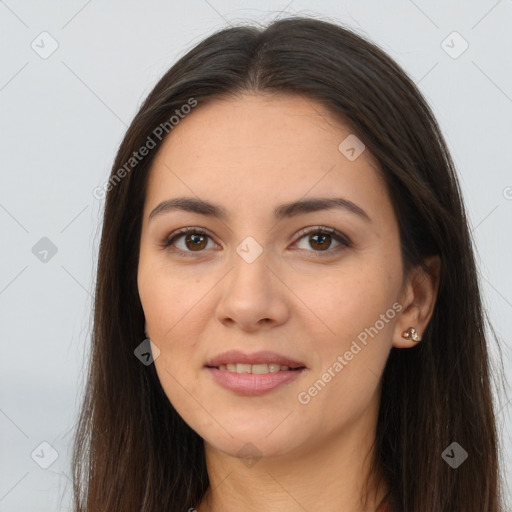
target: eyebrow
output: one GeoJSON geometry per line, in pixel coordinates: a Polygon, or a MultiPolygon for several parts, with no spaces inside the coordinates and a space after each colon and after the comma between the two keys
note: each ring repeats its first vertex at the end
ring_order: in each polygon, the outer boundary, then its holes
{"type": "MultiPolygon", "coordinates": [[[[348,199],[335,197],[337,198],[314,198],[298,200],[278,206],[274,211],[274,217],[279,220],[292,217],[303,214],[325,210],[338,209],[342,209],[358,216],[368,222],[372,222],[367,213],[360,207],[348,199]]],[[[227,210],[223,207],[204,200],[190,197],[180,197],[163,201],[154,208],[149,215],[149,220],[169,212],[179,210],[203,215],[217,218],[221,220],[227,220],[228,216],[227,210]]]]}

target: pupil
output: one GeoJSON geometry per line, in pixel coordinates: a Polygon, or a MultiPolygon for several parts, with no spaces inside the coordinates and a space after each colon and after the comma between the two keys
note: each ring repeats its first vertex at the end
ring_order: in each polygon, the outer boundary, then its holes
{"type": "Polygon", "coordinates": [[[195,234],[191,234],[186,237],[187,247],[190,249],[189,245],[188,247],[188,242],[192,241],[193,247],[201,249],[204,248],[204,243],[205,237],[202,235],[195,234]],[[202,239],[203,240],[198,240],[198,239],[202,239]],[[203,245],[200,244],[203,243],[203,245]]]}
{"type": "MultiPolygon", "coordinates": [[[[330,242],[330,235],[322,234],[316,234],[311,236],[314,244],[317,244],[318,248],[323,249],[328,249],[330,242]]],[[[189,234],[186,238],[186,243],[192,242],[193,248],[200,249],[204,248],[205,237],[203,235],[193,234],[189,234]]]]}
{"type": "Polygon", "coordinates": [[[320,238],[321,241],[323,238],[323,243],[322,241],[318,242],[319,241],[315,240],[314,244],[319,244],[321,249],[326,249],[328,248],[330,244],[328,240],[326,244],[326,241],[330,235],[322,234],[317,234],[313,235],[313,238],[316,239],[320,238]]]}

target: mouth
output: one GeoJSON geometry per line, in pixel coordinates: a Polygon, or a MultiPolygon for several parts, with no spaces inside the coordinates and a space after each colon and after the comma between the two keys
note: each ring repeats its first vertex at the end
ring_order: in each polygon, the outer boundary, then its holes
{"type": "Polygon", "coordinates": [[[265,363],[255,364],[233,363],[228,364],[222,364],[218,366],[206,366],[207,368],[221,370],[226,370],[232,373],[242,374],[241,373],[259,374],[276,373],[282,371],[297,371],[305,369],[307,367],[303,366],[290,367],[287,365],[282,365],[278,363],[271,363],[267,364],[265,363]]]}
{"type": "MultiPolygon", "coordinates": [[[[298,379],[302,378],[307,370],[305,367],[292,369],[281,370],[281,366],[278,371],[265,373],[255,373],[244,371],[238,372],[225,369],[220,365],[219,367],[211,366],[207,366],[206,369],[214,382],[223,388],[237,395],[254,397],[263,395],[272,391],[284,388],[286,385],[290,385],[298,379]]],[[[258,367],[267,365],[248,365],[258,367]]]]}
{"type": "Polygon", "coordinates": [[[295,371],[307,368],[306,364],[272,351],[259,351],[251,354],[236,350],[232,350],[221,354],[207,361],[205,366],[212,369],[223,370],[235,373],[248,373],[257,374],[276,373],[280,371],[295,371]]]}
{"type": "Polygon", "coordinates": [[[258,396],[274,390],[286,384],[291,384],[308,370],[306,364],[274,352],[265,351],[249,354],[239,351],[230,351],[219,355],[210,360],[205,364],[205,368],[211,375],[214,381],[223,387],[239,395],[258,396]]]}

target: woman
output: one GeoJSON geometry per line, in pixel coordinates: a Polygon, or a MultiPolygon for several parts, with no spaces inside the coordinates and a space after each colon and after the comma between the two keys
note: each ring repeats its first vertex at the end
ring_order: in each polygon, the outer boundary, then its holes
{"type": "Polygon", "coordinates": [[[165,74],[142,105],[123,139],[108,183],[98,270],[90,373],[75,444],[75,510],[80,511],[314,511],[492,512],[500,510],[497,445],[481,299],[466,216],[452,161],[431,110],[407,75],[375,45],[341,26],[305,18],[277,20],[264,30],[238,26],[213,34],[190,51],[165,74]]]}

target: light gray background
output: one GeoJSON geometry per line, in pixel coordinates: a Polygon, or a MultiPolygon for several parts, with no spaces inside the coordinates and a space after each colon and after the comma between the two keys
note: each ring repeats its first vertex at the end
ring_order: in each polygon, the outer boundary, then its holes
{"type": "MultiPolygon", "coordinates": [[[[452,1],[399,0],[387,1],[264,1],[192,0],[188,2],[138,1],[44,1],[0,0],[0,150],[2,155],[0,199],[0,323],[2,330],[0,409],[0,511],[11,512],[70,510],[70,446],[88,344],[93,287],[103,202],[93,198],[92,190],[106,181],[118,145],[137,108],[159,78],[183,53],[210,33],[229,23],[252,19],[262,22],[288,14],[309,14],[347,23],[376,42],[405,68],[431,104],[447,140],[458,169],[477,248],[485,302],[502,341],[505,370],[511,374],[510,337],[512,330],[512,276],[510,271],[512,203],[512,58],[512,0],[452,1]],[[43,263],[31,250],[42,237],[48,237],[58,250],[43,263]],[[45,60],[30,47],[33,43],[40,53],[51,49],[51,38],[39,35],[46,30],[58,42],[58,49],[45,60]],[[41,468],[30,456],[42,463],[51,461],[52,448],[38,446],[45,440],[59,455],[48,469],[41,468]],[[465,42],[450,34],[456,30],[470,46],[457,59],[450,56],[459,53],[465,42]]],[[[511,404],[502,398],[498,417],[506,461],[507,480],[512,480],[511,404]]]]}

